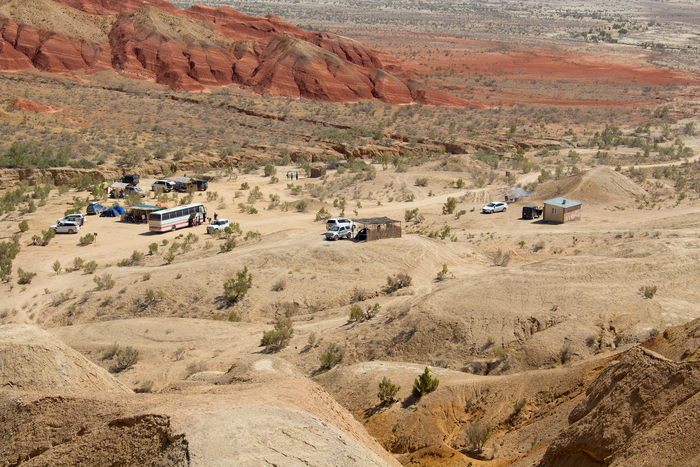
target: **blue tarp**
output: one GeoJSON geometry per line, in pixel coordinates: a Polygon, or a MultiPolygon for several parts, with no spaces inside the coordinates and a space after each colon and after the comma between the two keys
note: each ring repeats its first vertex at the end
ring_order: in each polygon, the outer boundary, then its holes
{"type": "Polygon", "coordinates": [[[118,205],[116,205],[102,212],[101,215],[103,217],[118,217],[126,211],[118,205]]]}

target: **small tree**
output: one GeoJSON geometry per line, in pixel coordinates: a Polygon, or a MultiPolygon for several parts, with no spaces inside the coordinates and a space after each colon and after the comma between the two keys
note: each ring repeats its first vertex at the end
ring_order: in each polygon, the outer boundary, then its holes
{"type": "Polygon", "coordinates": [[[42,246],[44,246],[48,245],[50,241],[54,238],[56,234],[54,230],[53,229],[49,229],[45,231],[42,231],[42,243],[41,241],[42,246]]]}
{"type": "Polygon", "coordinates": [[[0,279],[7,281],[9,281],[12,273],[12,263],[20,250],[19,241],[14,241],[0,243],[0,279]]]}
{"type": "Polygon", "coordinates": [[[275,175],[277,172],[277,170],[275,166],[271,164],[267,164],[264,168],[264,174],[267,178],[268,177],[275,175]]]}
{"type": "Polygon", "coordinates": [[[443,207],[442,211],[443,215],[450,214],[452,214],[456,208],[457,205],[456,200],[454,197],[448,197],[447,201],[443,206],[443,207]]]}
{"type": "Polygon", "coordinates": [[[57,260],[53,263],[52,267],[54,271],[55,271],[57,275],[61,273],[60,272],[62,268],[61,264],[59,260],[57,260]]]}
{"type": "Polygon", "coordinates": [[[417,378],[414,381],[412,392],[413,396],[419,398],[437,389],[439,385],[439,380],[435,378],[431,377],[429,368],[427,366],[424,372],[417,378]]]}
{"type": "Polygon", "coordinates": [[[154,242],[150,244],[148,248],[149,248],[149,254],[152,255],[157,254],[158,248],[158,244],[155,242],[154,242]]]}
{"type": "Polygon", "coordinates": [[[338,346],[334,343],[330,343],[328,346],[326,353],[325,353],[320,356],[321,366],[321,370],[330,370],[341,361],[342,357],[339,350],[338,346]]]}
{"type": "Polygon", "coordinates": [[[260,345],[265,347],[266,352],[277,352],[288,345],[293,335],[293,324],[291,319],[287,318],[278,317],[274,329],[263,333],[260,345]]]}
{"type": "Polygon", "coordinates": [[[379,391],[377,396],[380,400],[381,406],[387,406],[391,404],[396,401],[395,397],[401,387],[393,384],[391,382],[388,378],[384,377],[381,383],[379,383],[379,391]]]}
{"type": "Polygon", "coordinates": [[[21,220],[23,221],[19,222],[18,227],[21,232],[25,232],[29,230],[29,226],[27,221],[25,220],[21,220]]]}
{"type": "Polygon", "coordinates": [[[482,428],[479,422],[475,424],[471,425],[467,431],[467,437],[472,445],[478,452],[482,451],[485,444],[491,436],[493,431],[492,425],[487,425],[482,428]]]}
{"type": "Polygon", "coordinates": [[[238,303],[248,291],[252,285],[252,276],[248,271],[247,265],[244,269],[236,273],[236,278],[229,278],[223,285],[224,291],[223,296],[226,301],[231,304],[238,303]]]}

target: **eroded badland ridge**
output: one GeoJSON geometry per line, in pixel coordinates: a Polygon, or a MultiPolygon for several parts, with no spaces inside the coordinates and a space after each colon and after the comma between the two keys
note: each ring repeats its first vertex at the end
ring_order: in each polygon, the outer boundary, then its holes
{"type": "Polygon", "coordinates": [[[621,2],[615,6],[477,2],[473,3],[225,2],[203,6],[183,2],[88,0],[36,1],[0,1],[0,132],[0,420],[0,465],[245,465],[596,466],[697,465],[700,323],[700,144],[697,4],[621,2]],[[124,218],[88,215],[77,234],[52,234],[51,226],[70,212],[85,213],[88,201],[138,210],[137,204],[202,204],[208,218],[230,220],[230,229],[209,233],[210,222],[160,234],[124,218]],[[324,238],[328,217],[357,219],[362,235],[332,242],[324,238]],[[131,173],[139,175],[145,197],[135,194],[109,199],[104,187],[131,173]],[[150,191],[155,180],[180,177],[207,180],[207,190],[150,191]],[[547,218],[523,219],[524,206],[545,208],[547,218]],[[482,214],[484,204],[506,200],[506,211],[482,214]],[[388,224],[368,224],[367,218],[400,220],[401,236],[388,224]],[[569,208],[565,224],[550,221],[556,210],[569,208]]]}

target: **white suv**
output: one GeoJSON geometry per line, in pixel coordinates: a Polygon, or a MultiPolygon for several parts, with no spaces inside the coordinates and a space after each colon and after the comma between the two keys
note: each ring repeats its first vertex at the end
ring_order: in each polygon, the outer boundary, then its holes
{"type": "Polygon", "coordinates": [[[229,220],[227,219],[220,219],[212,221],[212,223],[207,226],[207,233],[211,234],[213,231],[217,230],[222,231],[227,227],[229,227],[229,220]]]}
{"type": "Polygon", "coordinates": [[[81,226],[83,225],[85,220],[85,216],[81,213],[73,213],[75,214],[70,214],[61,219],[57,220],[57,224],[59,224],[67,221],[69,222],[73,222],[81,226]]]}
{"type": "Polygon", "coordinates": [[[341,225],[337,226],[334,226],[324,234],[327,240],[337,240],[342,238],[346,238],[348,239],[352,238],[353,232],[349,225],[341,225]]]}
{"type": "Polygon", "coordinates": [[[154,191],[158,188],[161,188],[164,193],[168,193],[174,189],[176,184],[174,181],[166,180],[158,180],[152,184],[151,190],[154,191]]]}
{"type": "Polygon", "coordinates": [[[68,221],[64,221],[49,227],[57,233],[72,233],[70,234],[76,233],[80,230],[80,226],[77,223],[68,221]]]}
{"type": "Polygon", "coordinates": [[[330,218],[326,223],[326,228],[327,232],[336,226],[348,226],[353,231],[356,227],[356,223],[346,218],[330,218]]]}

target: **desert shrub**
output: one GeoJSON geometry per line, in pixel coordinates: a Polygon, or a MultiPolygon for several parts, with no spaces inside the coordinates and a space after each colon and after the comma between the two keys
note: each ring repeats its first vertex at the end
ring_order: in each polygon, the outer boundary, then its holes
{"type": "Polygon", "coordinates": [[[485,444],[491,436],[493,431],[492,425],[486,425],[483,429],[479,422],[470,426],[467,431],[467,437],[470,443],[478,452],[482,451],[485,444]]]}
{"type": "Polygon", "coordinates": [[[654,285],[648,286],[649,285],[640,287],[640,292],[644,297],[648,299],[652,299],[656,293],[657,291],[657,287],[658,286],[654,285]]]}
{"type": "Polygon", "coordinates": [[[286,284],[286,279],[282,278],[279,278],[273,285],[271,289],[273,291],[280,292],[278,291],[282,291],[286,288],[287,282],[286,284]]]}
{"type": "Polygon", "coordinates": [[[298,212],[306,212],[307,208],[307,202],[304,200],[302,200],[298,202],[295,207],[298,212]]]}
{"type": "Polygon", "coordinates": [[[174,251],[171,250],[163,256],[163,257],[168,264],[170,264],[174,261],[175,257],[175,255],[174,251]]]}
{"type": "Polygon", "coordinates": [[[261,233],[258,231],[248,231],[244,237],[244,241],[253,240],[259,240],[261,237],[261,233]]]}
{"type": "Polygon", "coordinates": [[[364,318],[364,313],[359,305],[355,304],[351,305],[350,310],[349,321],[352,322],[362,321],[364,318]]]}
{"type": "Polygon", "coordinates": [[[431,377],[429,368],[427,366],[423,373],[417,378],[414,381],[412,392],[413,396],[419,398],[437,389],[439,385],[439,380],[435,378],[431,377]]]}
{"type": "Polygon", "coordinates": [[[532,250],[533,252],[537,252],[545,248],[545,243],[544,241],[540,239],[532,246],[532,250]]]}
{"type": "Polygon", "coordinates": [[[232,311],[233,312],[230,312],[227,318],[229,322],[238,322],[242,321],[242,318],[236,312],[232,311]]]}
{"type": "Polygon", "coordinates": [[[29,230],[29,226],[27,221],[25,220],[21,220],[23,221],[19,222],[18,227],[21,232],[25,232],[29,230]]]}
{"type": "Polygon", "coordinates": [[[489,254],[491,261],[494,266],[506,267],[508,265],[511,258],[511,252],[503,252],[500,248],[495,252],[489,254]]]}
{"type": "Polygon", "coordinates": [[[151,380],[146,380],[141,383],[140,387],[135,390],[135,392],[140,393],[150,393],[152,389],[154,382],[151,380]]]}
{"type": "Polygon", "coordinates": [[[149,250],[149,254],[152,255],[157,254],[158,248],[158,244],[155,242],[154,242],[150,244],[148,248],[149,250]]]}
{"type": "Polygon", "coordinates": [[[447,201],[443,206],[442,211],[443,215],[449,214],[453,214],[454,210],[455,210],[457,205],[456,200],[454,197],[448,197],[447,201]]]}
{"type": "Polygon", "coordinates": [[[514,403],[514,411],[515,413],[519,413],[526,404],[527,403],[527,399],[524,398],[514,403]]]}
{"type": "Polygon", "coordinates": [[[230,251],[234,248],[236,247],[236,242],[234,238],[230,237],[225,239],[224,243],[220,244],[220,249],[222,252],[226,252],[230,251]]]}
{"type": "Polygon", "coordinates": [[[437,281],[441,281],[447,278],[448,274],[450,274],[454,279],[454,275],[449,272],[446,262],[445,264],[444,262],[442,270],[437,273],[437,281]]]}
{"type": "Polygon", "coordinates": [[[98,264],[93,260],[90,261],[84,265],[83,270],[84,268],[85,273],[90,274],[94,273],[98,266],[98,264]]]}
{"type": "Polygon", "coordinates": [[[369,320],[376,316],[379,311],[381,307],[377,302],[373,305],[367,305],[366,309],[363,312],[359,305],[355,304],[352,305],[350,311],[350,316],[349,321],[352,322],[369,320]]]}
{"type": "Polygon", "coordinates": [[[131,256],[122,260],[117,263],[117,266],[122,267],[133,266],[142,264],[145,254],[134,250],[131,256]]]}
{"type": "Polygon", "coordinates": [[[342,359],[342,355],[338,347],[335,343],[330,343],[327,348],[325,353],[321,354],[320,358],[321,366],[321,370],[330,370],[339,363],[342,359]]]}
{"type": "Polygon", "coordinates": [[[296,302],[286,302],[282,303],[282,305],[283,310],[284,308],[284,313],[286,317],[290,317],[295,315],[299,313],[300,305],[296,302]]]}
{"type": "Polygon", "coordinates": [[[52,268],[56,273],[56,274],[60,274],[60,272],[62,268],[61,264],[59,260],[57,260],[53,263],[52,268]]]}
{"type": "Polygon", "coordinates": [[[116,357],[117,361],[109,368],[109,371],[113,373],[118,373],[126,370],[130,368],[138,362],[139,358],[139,351],[128,346],[124,349],[116,349],[116,357]]]}
{"type": "Polygon", "coordinates": [[[32,280],[36,275],[36,273],[25,271],[20,268],[17,269],[18,280],[18,284],[30,284],[32,280]]]}
{"type": "Polygon", "coordinates": [[[575,355],[575,351],[571,345],[567,344],[560,349],[559,354],[559,358],[561,363],[563,364],[567,363],[572,360],[573,356],[575,355]]]}
{"type": "Polygon", "coordinates": [[[401,387],[393,384],[391,382],[387,377],[384,377],[381,383],[379,383],[379,391],[377,395],[379,399],[382,406],[387,406],[391,404],[396,401],[395,397],[401,387]]]}
{"type": "Polygon", "coordinates": [[[42,231],[42,235],[41,244],[43,246],[47,246],[51,240],[52,239],[54,238],[56,234],[54,230],[53,229],[49,229],[45,231],[42,231]]]}
{"type": "Polygon", "coordinates": [[[386,289],[387,293],[393,292],[402,288],[408,287],[411,285],[412,279],[409,275],[404,273],[400,273],[392,277],[387,275],[387,285],[386,289]]]}
{"type": "Polygon", "coordinates": [[[236,278],[229,278],[223,285],[224,290],[223,294],[224,300],[230,304],[236,303],[242,299],[248,291],[252,285],[252,276],[248,271],[247,265],[244,269],[236,273],[236,278]]]}
{"type": "Polygon", "coordinates": [[[275,175],[277,172],[277,170],[275,166],[271,164],[267,164],[264,168],[264,174],[267,178],[268,177],[275,175]]]}
{"type": "Polygon", "coordinates": [[[95,276],[93,279],[97,287],[97,290],[108,290],[113,288],[116,282],[112,278],[111,274],[103,274],[103,276],[95,276]]]}
{"type": "Polygon", "coordinates": [[[293,324],[291,319],[287,318],[278,317],[273,330],[264,332],[260,345],[265,347],[265,352],[278,352],[289,344],[293,335],[293,324]]]}
{"type": "Polygon", "coordinates": [[[95,239],[94,234],[88,232],[85,236],[81,237],[79,241],[81,245],[88,245],[93,243],[95,239]]]}
{"type": "Polygon", "coordinates": [[[316,213],[315,221],[324,221],[330,218],[331,216],[330,212],[323,207],[316,213]]]}
{"type": "Polygon", "coordinates": [[[424,187],[428,186],[428,179],[423,177],[421,178],[416,178],[415,183],[416,186],[424,187]]]}
{"type": "Polygon", "coordinates": [[[248,183],[247,182],[243,182],[241,185],[240,190],[248,190],[250,187],[248,183]]]}
{"type": "Polygon", "coordinates": [[[416,219],[419,209],[420,208],[415,208],[413,209],[405,210],[405,215],[404,217],[406,222],[409,222],[416,219]]]}
{"type": "Polygon", "coordinates": [[[84,263],[83,259],[79,257],[75,257],[73,261],[73,270],[79,270],[83,268],[84,263]]]}
{"type": "Polygon", "coordinates": [[[12,263],[20,250],[20,246],[17,238],[17,241],[5,242],[0,243],[0,279],[7,281],[9,281],[12,273],[12,263]]]}

